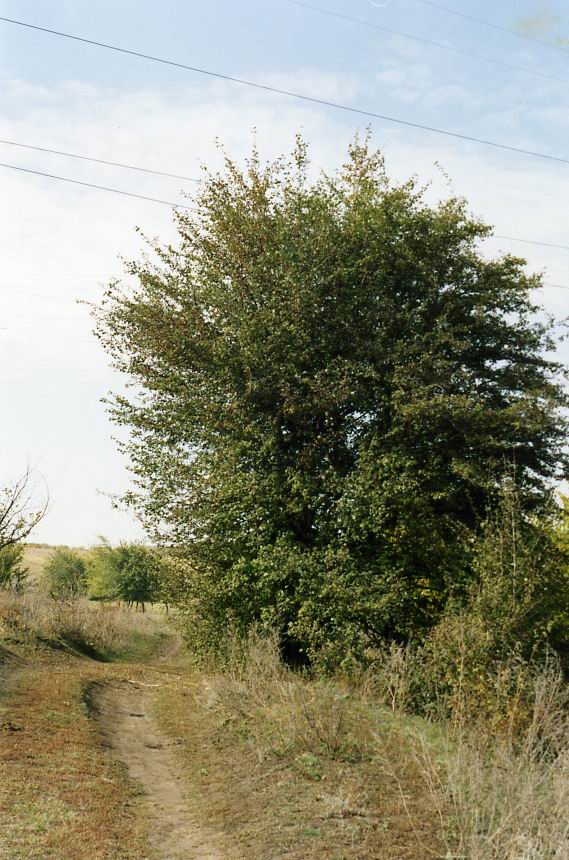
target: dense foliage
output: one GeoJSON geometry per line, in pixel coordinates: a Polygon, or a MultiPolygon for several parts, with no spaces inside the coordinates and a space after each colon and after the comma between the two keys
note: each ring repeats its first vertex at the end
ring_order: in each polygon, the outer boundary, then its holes
{"type": "Polygon", "coordinates": [[[472,215],[460,198],[430,206],[416,181],[390,185],[380,156],[359,143],[351,147],[347,165],[335,175],[310,181],[305,146],[299,142],[292,158],[263,167],[255,154],[244,173],[228,160],[225,173],[204,181],[196,213],[177,214],[178,247],[154,247],[157,263],[145,259],[129,267],[139,284],[132,292],[112,283],[98,314],[98,333],[117,366],[133,378],[136,394],[113,400],[114,419],[132,431],[126,446],[138,488],[129,498],[154,539],[177,548],[178,600],[190,616],[192,634],[210,646],[229,624],[242,631],[259,620],[277,627],[289,643],[313,654],[332,644],[349,649],[389,638],[405,640],[435,623],[449,600],[465,595],[475,574],[470,538],[506,479],[513,480],[523,515],[548,505],[551,480],[566,473],[564,396],[558,365],[547,357],[553,330],[538,314],[530,296],[541,280],[524,272],[524,261],[509,255],[488,260],[478,245],[491,230],[472,215]]]}
{"type": "Polygon", "coordinates": [[[53,553],[44,566],[44,575],[47,581],[51,596],[57,599],[73,599],[85,594],[87,589],[86,568],[85,558],[77,551],[63,547],[59,547],[53,553]]]}
{"type": "Polygon", "coordinates": [[[124,543],[114,548],[104,541],[91,550],[88,560],[88,570],[89,590],[92,597],[103,600],[119,600],[131,604],[140,604],[153,603],[160,599],[161,561],[156,553],[142,545],[134,543],[130,544],[124,543]]]}
{"type": "Polygon", "coordinates": [[[5,588],[9,588],[19,592],[23,590],[25,582],[29,572],[24,561],[24,546],[18,543],[14,543],[0,548],[0,589],[5,588]]]}

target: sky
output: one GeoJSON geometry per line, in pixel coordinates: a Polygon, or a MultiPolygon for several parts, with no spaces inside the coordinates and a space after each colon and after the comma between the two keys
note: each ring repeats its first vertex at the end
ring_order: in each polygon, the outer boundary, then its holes
{"type": "MultiPolygon", "coordinates": [[[[0,0],[0,16],[415,123],[569,159],[569,14],[560,1],[494,0],[308,0],[167,0],[162,4],[139,0],[0,0]]],[[[255,140],[264,159],[290,150],[299,131],[309,141],[313,171],[336,169],[342,162],[349,140],[370,125],[373,143],[384,151],[388,171],[396,181],[415,175],[429,183],[432,201],[457,193],[501,235],[569,247],[568,207],[569,164],[510,152],[252,88],[0,21],[0,139],[199,178],[202,166],[215,170],[222,162],[217,140],[241,163],[255,140]]],[[[32,537],[51,544],[88,545],[102,535],[114,542],[144,538],[137,521],[111,501],[130,487],[130,477],[102,400],[109,391],[124,391],[125,381],[110,367],[94,336],[87,303],[99,301],[109,280],[121,276],[123,259],[136,259],[145,251],[141,233],[165,242],[175,241],[171,206],[82,187],[0,166],[0,257],[0,486],[15,478],[30,464],[35,470],[37,501],[49,487],[49,512],[32,537]]],[[[176,203],[190,203],[194,183],[28,150],[0,142],[0,162],[176,203]]],[[[538,297],[547,312],[566,317],[569,304],[569,250],[491,238],[484,247],[488,256],[508,251],[526,257],[529,271],[543,271],[547,285],[538,297]]],[[[569,361],[569,347],[559,346],[560,359],[569,361]]]]}

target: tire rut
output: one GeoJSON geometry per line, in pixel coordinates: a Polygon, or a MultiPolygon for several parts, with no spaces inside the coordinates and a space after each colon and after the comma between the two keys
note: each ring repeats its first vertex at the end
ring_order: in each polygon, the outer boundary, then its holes
{"type": "Polygon", "coordinates": [[[216,847],[215,834],[199,826],[187,808],[182,770],[171,742],[161,731],[150,713],[148,691],[141,685],[130,681],[120,682],[91,683],[85,694],[85,700],[92,716],[97,722],[105,742],[114,756],[126,766],[130,777],[142,787],[151,824],[150,831],[150,844],[156,858],[160,860],[224,860],[216,847]]]}

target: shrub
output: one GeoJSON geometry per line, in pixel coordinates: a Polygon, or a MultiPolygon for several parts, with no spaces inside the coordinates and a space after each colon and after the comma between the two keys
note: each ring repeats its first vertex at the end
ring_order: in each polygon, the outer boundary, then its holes
{"type": "Polygon", "coordinates": [[[0,589],[5,588],[11,588],[20,593],[23,589],[29,572],[24,563],[24,545],[15,543],[0,549],[0,589]]]}
{"type": "Polygon", "coordinates": [[[518,507],[515,494],[507,490],[497,510],[486,522],[475,545],[474,564],[477,581],[468,591],[462,605],[451,606],[427,638],[422,650],[424,676],[421,680],[421,692],[426,708],[436,703],[454,716],[463,711],[471,719],[484,717],[498,723],[502,720],[524,720],[526,692],[533,687],[534,668],[547,661],[554,652],[566,667],[569,654],[568,628],[569,582],[567,575],[567,554],[556,539],[556,528],[559,522],[558,511],[540,519],[523,516],[518,507]]]}
{"type": "Polygon", "coordinates": [[[56,599],[74,599],[84,594],[87,590],[86,567],[84,558],[77,552],[61,546],[52,555],[46,564],[44,570],[44,574],[46,578],[51,596],[56,599]]]}

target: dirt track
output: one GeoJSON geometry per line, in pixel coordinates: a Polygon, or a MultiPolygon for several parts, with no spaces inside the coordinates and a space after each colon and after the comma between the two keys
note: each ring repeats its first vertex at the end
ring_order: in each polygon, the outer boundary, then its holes
{"type": "Polygon", "coordinates": [[[96,683],[89,688],[86,698],[92,717],[97,721],[104,739],[115,757],[126,765],[130,777],[139,783],[145,795],[145,804],[152,821],[151,848],[159,860],[223,860],[215,845],[215,835],[199,827],[190,815],[184,799],[183,776],[174,747],[158,727],[149,712],[149,689],[133,681],[116,682],[96,683]]]}

